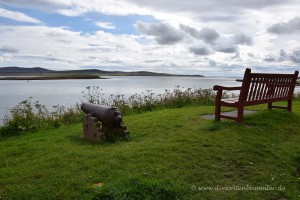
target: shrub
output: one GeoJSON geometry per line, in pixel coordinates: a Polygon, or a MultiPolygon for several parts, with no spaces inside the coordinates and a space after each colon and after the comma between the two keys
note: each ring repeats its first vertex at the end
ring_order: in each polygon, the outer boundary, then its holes
{"type": "Polygon", "coordinates": [[[214,105],[215,95],[214,91],[211,89],[190,89],[192,88],[184,89],[183,87],[177,86],[173,91],[169,90],[165,90],[165,93],[161,94],[154,94],[151,90],[147,90],[146,93],[136,94],[126,97],[123,95],[111,95],[106,99],[100,88],[95,86],[86,87],[87,91],[83,92],[84,96],[84,100],[88,102],[116,107],[125,115],[131,113],[139,113],[145,111],[151,111],[156,109],[167,108],[178,108],[186,106],[197,105],[214,105]]]}
{"type": "Polygon", "coordinates": [[[17,105],[10,109],[10,115],[6,115],[3,121],[4,126],[0,130],[0,135],[4,136],[20,134],[21,133],[35,132],[36,130],[46,128],[58,128],[61,124],[65,124],[78,123],[81,118],[82,114],[77,104],[75,107],[68,108],[58,105],[53,107],[52,111],[48,110],[45,105],[40,104],[39,101],[33,101],[32,96],[30,98],[21,102],[17,105]]]}

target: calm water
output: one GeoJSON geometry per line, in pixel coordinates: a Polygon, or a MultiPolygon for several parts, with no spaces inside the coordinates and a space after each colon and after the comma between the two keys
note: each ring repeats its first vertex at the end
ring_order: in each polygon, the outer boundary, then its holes
{"type": "MultiPolygon", "coordinates": [[[[14,81],[0,80],[0,92],[1,96],[0,101],[0,121],[8,113],[8,109],[16,105],[22,101],[32,96],[34,101],[38,101],[42,104],[50,107],[56,105],[70,106],[82,100],[84,100],[82,91],[87,91],[86,86],[97,86],[102,89],[102,93],[106,96],[114,95],[118,94],[128,96],[135,94],[145,93],[149,90],[156,94],[164,94],[165,89],[172,90],[177,86],[188,88],[201,88],[205,89],[210,88],[217,84],[227,86],[237,86],[242,84],[234,80],[237,78],[212,78],[190,77],[138,77],[121,76],[119,77],[107,77],[108,79],[86,80],[45,80],[23,81],[14,81]]],[[[299,88],[296,90],[300,92],[299,88]]]]}

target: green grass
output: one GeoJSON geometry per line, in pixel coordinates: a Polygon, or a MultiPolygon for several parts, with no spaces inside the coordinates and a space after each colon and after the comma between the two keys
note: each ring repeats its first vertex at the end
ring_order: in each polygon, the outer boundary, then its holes
{"type": "Polygon", "coordinates": [[[292,113],[280,110],[266,111],[266,105],[252,107],[260,112],[245,117],[245,124],[241,126],[231,121],[224,120],[220,123],[209,120],[201,119],[201,115],[214,112],[214,106],[189,107],[177,109],[168,109],[125,116],[125,123],[131,134],[130,142],[104,143],[98,143],[86,141],[82,138],[82,124],[66,126],[51,130],[39,131],[35,133],[0,139],[0,199],[173,199],[268,199],[272,200],[285,199],[300,199],[300,101],[294,101],[292,113]],[[244,191],[226,187],[245,187],[244,191]],[[256,189],[251,187],[264,187],[269,190],[256,189]]]}

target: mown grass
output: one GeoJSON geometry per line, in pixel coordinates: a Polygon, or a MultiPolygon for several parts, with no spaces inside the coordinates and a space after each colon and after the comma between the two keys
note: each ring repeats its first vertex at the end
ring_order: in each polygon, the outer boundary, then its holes
{"type": "Polygon", "coordinates": [[[188,107],[176,109],[167,109],[125,116],[125,123],[131,133],[131,140],[127,142],[105,143],[98,143],[87,141],[82,138],[82,124],[72,125],[62,125],[59,129],[37,131],[36,133],[4,138],[0,142],[0,198],[7,199],[271,199],[300,199],[300,129],[299,125],[300,113],[300,100],[294,101],[293,113],[280,110],[266,111],[266,104],[250,108],[260,111],[245,118],[245,124],[241,126],[231,121],[215,122],[211,120],[201,119],[201,115],[214,112],[214,106],[188,107]],[[247,188],[241,191],[224,187],[247,188]],[[249,187],[263,187],[270,190],[261,190],[249,187]]]}

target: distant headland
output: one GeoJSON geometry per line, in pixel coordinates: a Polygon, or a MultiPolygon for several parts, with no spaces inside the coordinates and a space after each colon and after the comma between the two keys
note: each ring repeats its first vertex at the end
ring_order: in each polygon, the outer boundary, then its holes
{"type": "Polygon", "coordinates": [[[32,68],[16,67],[0,67],[0,80],[46,80],[69,79],[105,79],[101,76],[184,76],[205,77],[202,75],[177,75],[164,73],[160,73],[145,71],[135,71],[131,72],[117,71],[106,71],[94,69],[74,70],[69,70],[59,71],[51,70],[39,67],[32,68]]]}

